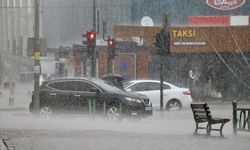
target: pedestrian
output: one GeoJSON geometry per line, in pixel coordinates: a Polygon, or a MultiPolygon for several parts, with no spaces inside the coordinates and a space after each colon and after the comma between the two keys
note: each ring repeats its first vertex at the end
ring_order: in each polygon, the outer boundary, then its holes
{"type": "Polygon", "coordinates": [[[189,82],[188,80],[189,84],[189,89],[191,90],[192,96],[194,99],[199,99],[200,95],[200,91],[199,87],[200,89],[199,78],[200,74],[197,67],[194,67],[194,70],[190,69],[189,72],[189,82]]]}
{"type": "Polygon", "coordinates": [[[113,83],[112,84],[116,87],[122,90],[124,90],[123,83],[122,83],[120,78],[113,78],[113,83]]]}

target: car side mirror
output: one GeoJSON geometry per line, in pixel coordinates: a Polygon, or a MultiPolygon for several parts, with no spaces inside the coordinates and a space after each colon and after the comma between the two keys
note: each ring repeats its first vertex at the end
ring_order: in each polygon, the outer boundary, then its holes
{"type": "Polygon", "coordinates": [[[101,91],[97,88],[93,87],[92,89],[91,87],[91,92],[95,92],[97,94],[101,93],[99,92],[101,91]]]}

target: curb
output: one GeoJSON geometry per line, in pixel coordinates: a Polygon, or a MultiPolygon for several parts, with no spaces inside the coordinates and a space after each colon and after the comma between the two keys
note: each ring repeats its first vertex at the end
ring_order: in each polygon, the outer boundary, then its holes
{"type": "MultiPolygon", "coordinates": [[[[0,111],[26,111],[29,109],[22,107],[10,107],[6,108],[0,108],[0,111]]],[[[0,150],[1,150],[1,149],[0,148],[0,150]]]]}

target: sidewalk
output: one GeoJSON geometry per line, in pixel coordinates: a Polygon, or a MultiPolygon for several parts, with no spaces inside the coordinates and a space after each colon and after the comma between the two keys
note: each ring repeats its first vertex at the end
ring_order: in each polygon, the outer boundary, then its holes
{"type": "Polygon", "coordinates": [[[209,97],[209,98],[200,99],[198,100],[194,99],[194,102],[205,102],[209,104],[214,104],[218,105],[231,104],[232,106],[232,102],[235,101],[239,104],[250,104],[250,99],[249,101],[243,100],[236,100],[238,99],[232,100],[227,100],[223,98],[213,98],[209,97]]]}
{"type": "Polygon", "coordinates": [[[28,110],[29,104],[31,101],[31,93],[33,86],[32,84],[16,84],[14,98],[12,102],[10,99],[11,95],[10,94],[10,89],[3,89],[2,87],[1,91],[2,93],[0,97],[0,111],[9,111],[13,110],[18,111],[23,111],[28,110]]]}

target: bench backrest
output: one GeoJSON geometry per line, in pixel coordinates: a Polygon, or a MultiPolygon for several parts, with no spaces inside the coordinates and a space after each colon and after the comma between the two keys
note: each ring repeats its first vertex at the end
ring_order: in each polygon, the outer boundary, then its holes
{"type": "Polygon", "coordinates": [[[212,116],[211,115],[211,111],[210,113],[209,107],[207,103],[192,103],[191,105],[190,103],[192,111],[194,116],[194,120],[198,122],[205,122],[210,120],[212,116]]]}

